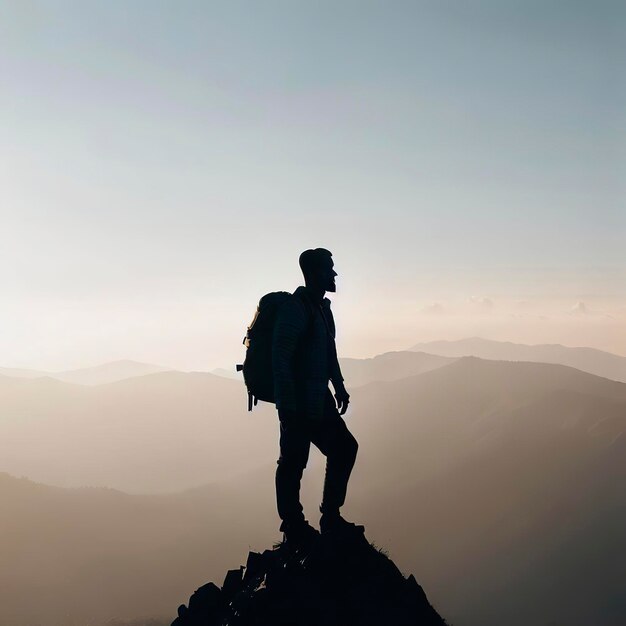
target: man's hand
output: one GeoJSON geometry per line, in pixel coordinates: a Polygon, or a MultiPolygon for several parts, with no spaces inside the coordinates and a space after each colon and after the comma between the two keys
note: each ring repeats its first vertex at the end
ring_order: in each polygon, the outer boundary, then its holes
{"type": "Polygon", "coordinates": [[[339,411],[340,415],[344,415],[346,413],[350,399],[349,395],[343,384],[339,384],[335,388],[335,397],[337,404],[337,408],[339,411]]]}

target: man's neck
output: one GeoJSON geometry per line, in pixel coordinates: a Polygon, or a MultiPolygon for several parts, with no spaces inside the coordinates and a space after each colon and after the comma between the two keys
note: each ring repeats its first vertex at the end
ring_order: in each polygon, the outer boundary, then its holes
{"type": "Polygon", "coordinates": [[[325,290],[316,286],[308,284],[305,284],[307,291],[312,299],[317,303],[322,303],[325,294],[325,290]]]}

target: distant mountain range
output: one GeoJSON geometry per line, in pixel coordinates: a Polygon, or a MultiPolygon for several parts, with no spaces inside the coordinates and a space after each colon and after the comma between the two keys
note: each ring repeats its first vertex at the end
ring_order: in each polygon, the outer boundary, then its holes
{"type": "MultiPolygon", "coordinates": [[[[343,375],[347,386],[353,388],[372,382],[390,380],[415,375],[448,364],[455,359],[428,354],[405,351],[383,353],[372,358],[359,359],[355,358],[339,358],[343,375]]],[[[243,381],[243,375],[234,369],[219,368],[210,372],[216,375],[231,379],[243,381]]]]}
{"type": "Polygon", "coordinates": [[[176,494],[155,496],[133,495],[103,488],[63,489],[39,484],[0,473],[0,555],[0,625],[5,626],[66,626],[70,624],[89,624],[96,626],[131,623],[153,625],[149,618],[161,618],[164,625],[172,622],[177,605],[187,601],[189,592],[206,582],[207,577],[219,578],[233,561],[243,558],[251,547],[261,548],[275,536],[271,489],[260,489],[257,493],[226,482],[176,494]],[[227,530],[234,525],[238,528],[234,533],[227,530]],[[250,518],[250,510],[259,517],[250,518]]]}
{"type": "Polygon", "coordinates": [[[558,344],[549,344],[529,345],[495,341],[474,337],[455,341],[437,341],[415,344],[409,350],[424,352],[431,354],[454,358],[466,356],[475,356],[483,359],[517,361],[525,361],[566,365],[600,376],[626,383],[626,357],[587,347],[568,347],[558,344]]]}
{"type": "Polygon", "coordinates": [[[217,368],[211,371],[212,374],[223,377],[241,381],[243,380],[243,376],[241,372],[236,371],[235,367],[229,369],[227,368],[217,368]]]}
{"type": "MultiPolygon", "coordinates": [[[[346,384],[353,388],[378,380],[391,380],[424,372],[447,364],[463,356],[475,356],[483,359],[562,364],[614,380],[626,382],[626,357],[586,347],[568,347],[557,344],[531,345],[494,341],[475,337],[456,341],[436,341],[416,344],[406,351],[390,352],[366,359],[340,358],[346,384]]],[[[167,367],[130,360],[119,360],[91,367],[56,372],[15,368],[0,368],[0,375],[21,378],[37,378],[48,377],[65,382],[84,385],[97,385],[165,371],[178,371],[167,367]]],[[[225,378],[242,381],[243,376],[233,368],[216,368],[209,373],[225,378]]]]}
{"type": "Polygon", "coordinates": [[[389,381],[416,375],[444,366],[454,361],[456,359],[418,352],[407,352],[390,352],[379,355],[373,358],[364,359],[344,358],[340,359],[340,364],[347,388],[353,388],[378,381],[389,381]]]}
{"type": "MultiPolygon", "coordinates": [[[[346,420],[361,445],[344,514],[366,524],[368,537],[387,550],[402,570],[414,572],[432,601],[452,623],[479,626],[549,624],[621,626],[626,605],[626,561],[626,385],[562,365],[486,360],[467,356],[418,374],[355,386],[346,420]]],[[[218,577],[234,561],[278,538],[273,479],[277,449],[277,426],[274,408],[266,404],[247,414],[242,384],[205,373],[163,372],[94,387],[83,387],[49,379],[31,380],[0,378],[0,470],[66,484],[115,485],[137,491],[210,484],[178,494],[145,496],[100,489],[57,489],[7,477],[0,481],[0,581],[0,624],[68,624],[67,614],[95,624],[113,617],[168,616],[167,611],[186,600],[189,590],[218,577]]],[[[315,524],[323,476],[322,457],[314,451],[303,482],[305,510],[315,524]]],[[[407,372],[404,352],[384,356],[391,371],[407,372]]]]}
{"type": "Polygon", "coordinates": [[[76,385],[49,378],[23,379],[0,376],[0,471],[68,487],[85,485],[106,486],[137,492],[174,491],[240,472],[268,459],[265,451],[274,441],[274,413],[269,405],[259,405],[253,414],[246,412],[247,400],[245,390],[240,383],[207,373],[165,371],[92,386],[76,385]]]}
{"type": "Polygon", "coordinates": [[[74,384],[91,385],[105,384],[132,377],[141,376],[157,372],[172,370],[170,368],[128,360],[119,360],[92,367],[54,372],[13,368],[0,368],[0,375],[21,378],[35,378],[48,377],[74,384]]]}
{"type": "Polygon", "coordinates": [[[450,622],[471,626],[545,624],[618,626],[623,619],[626,602],[626,563],[621,555],[626,541],[626,385],[560,365],[495,361],[464,357],[447,366],[414,377],[363,387],[354,394],[354,432],[360,442],[360,465],[353,482],[354,516],[368,521],[370,534],[381,545],[390,547],[400,567],[412,567],[450,622]]]}

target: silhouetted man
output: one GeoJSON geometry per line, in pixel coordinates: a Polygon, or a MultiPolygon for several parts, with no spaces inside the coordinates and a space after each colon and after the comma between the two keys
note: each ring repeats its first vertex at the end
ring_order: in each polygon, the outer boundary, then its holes
{"type": "Polygon", "coordinates": [[[335,328],[329,299],[324,297],[326,291],[336,292],[335,273],[331,252],[318,248],[304,251],[298,260],[307,286],[298,288],[290,299],[280,308],[273,336],[273,368],[276,404],[280,421],[280,456],[276,473],[277,509],[282,522],[280,529],[288,541],[299,543],[310,539],[318,533],[305,519],[299,495],[302,475],[307,464],[311,442],[326,456],[326,470],[321,511],[320,532],[362,532],[363,528],[344,520],[339,511],[345,500],[348,481],[355,461],[358,445],[342,418],[348,408],[349,396],[345,388],[337,356],[335,341],[335,328]],[[334,385],[336,404],[329,388],[329,380],[334,385]]]}

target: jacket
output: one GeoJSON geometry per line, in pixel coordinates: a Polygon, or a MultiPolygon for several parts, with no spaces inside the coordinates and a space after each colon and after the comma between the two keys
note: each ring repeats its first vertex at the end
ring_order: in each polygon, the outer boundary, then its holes
{"type": "Polygon", "coordinates": [[[321,302],[316,302],[308,289],[302,286],[297,288],[292,297],[281,306],[274,329],[272,345],[272,363],[274,378],[275,399],[277,408],[295,410],[313,419],[321,419],[324,411],[324,403],[329,381],[339,384],[343,379],[338,361],[335,340],[335,326],[329,299],[324,297],[321,302]]]}

